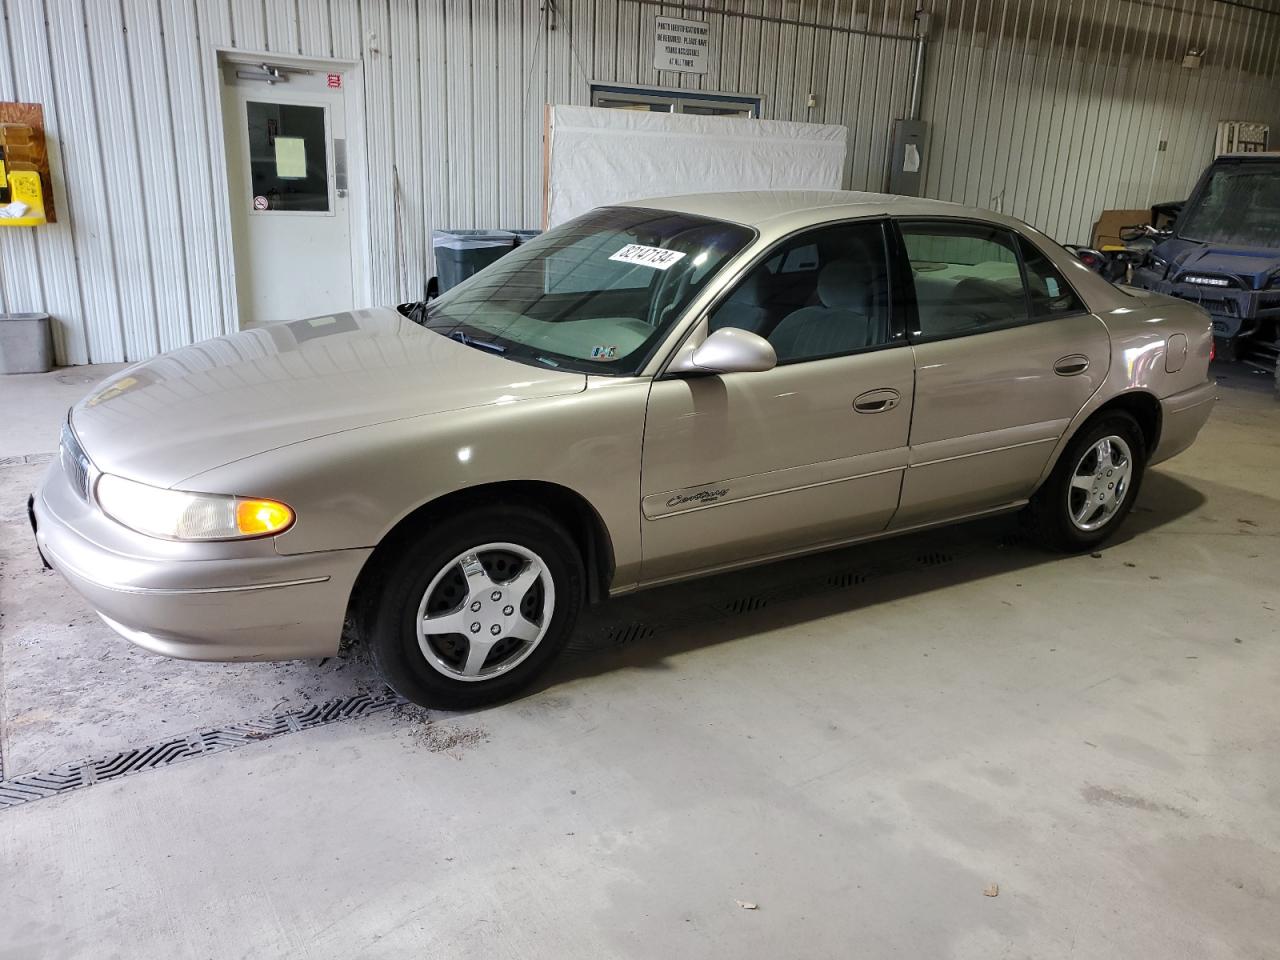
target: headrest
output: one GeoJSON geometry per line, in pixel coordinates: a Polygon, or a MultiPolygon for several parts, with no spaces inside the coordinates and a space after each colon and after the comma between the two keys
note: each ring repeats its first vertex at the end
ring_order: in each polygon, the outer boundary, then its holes
{"type": "Polygon", "coordinates": [[[841,259],[827,264],[819,274],[817,291],[820,300],[825,307],[836,309],[848,309],[865,312],[868,306],[870,282],[862,265],[852,259],[841,259]]]}

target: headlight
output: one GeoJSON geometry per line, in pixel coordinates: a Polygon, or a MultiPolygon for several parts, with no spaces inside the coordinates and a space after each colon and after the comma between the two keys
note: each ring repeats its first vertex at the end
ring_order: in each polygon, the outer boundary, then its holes
{"type": "Polygon", "coordinates": [[[104,473],[97,481],[96,498],[103,511],[118,522],[138,532],[154,537],[184,541],[224,540],[257,537],[281,533],[293,524],[295,516],[291,508],[277,501],[195,493],[158,488],[104,473]]]}

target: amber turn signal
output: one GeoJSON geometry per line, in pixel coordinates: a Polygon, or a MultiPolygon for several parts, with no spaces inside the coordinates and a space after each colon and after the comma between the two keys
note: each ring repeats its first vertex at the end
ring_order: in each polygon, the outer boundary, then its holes
{"type": "Polygon", "coordinates": [[[236,521],[238,530],[242,535],[253,536],[278,533],[289,527],[294,522],[294,513],[286,504],[270,500],[251,499],[236,501],[236,521]]]}

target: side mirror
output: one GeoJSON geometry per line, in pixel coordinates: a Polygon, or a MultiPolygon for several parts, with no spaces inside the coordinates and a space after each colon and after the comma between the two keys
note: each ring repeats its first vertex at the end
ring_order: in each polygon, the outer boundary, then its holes
{"type": "Polygon", "coordinates": [[[667,369],[669,373],[684,375],[699,375],[741,372],[764,372],[777,366],[776,352],[768,341],[756,334],[738,328],[724,327],[712,333],[696,347],[683,349],[667,369]]]}

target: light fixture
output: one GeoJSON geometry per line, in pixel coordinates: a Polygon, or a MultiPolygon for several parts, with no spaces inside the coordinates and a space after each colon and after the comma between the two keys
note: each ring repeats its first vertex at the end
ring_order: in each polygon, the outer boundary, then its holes
{"type": "Polygon", "coordinates": [[[1231,285],[1231,281],[1225,278],[1187,274],[1180,278],[1181,282],[1198,285],[1202,285],[1220,287],[1227,287],[1231,285]]]}
{"type": "Polygon", "coordinates": [[[195,541],[241,539],[282,533],[294,523],[294,511],[285,504],[272,500],[187,492],[154,487],[109,474],[103,474],[96,484],[96,498],[104,513],[123,525],[148,536],[179,541],[195,541]]]}

